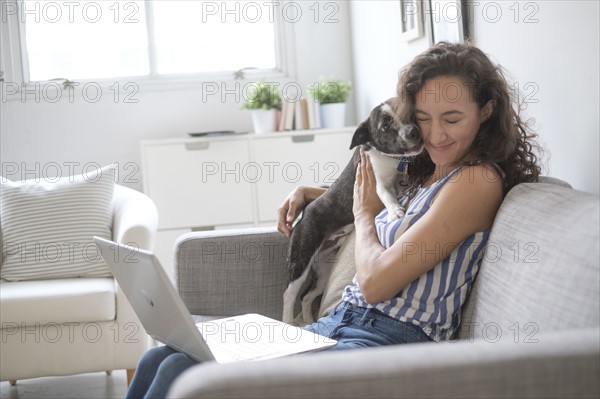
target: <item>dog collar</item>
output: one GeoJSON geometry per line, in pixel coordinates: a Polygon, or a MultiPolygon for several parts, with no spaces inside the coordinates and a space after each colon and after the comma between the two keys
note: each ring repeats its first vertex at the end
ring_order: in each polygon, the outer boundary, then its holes
{"type": "Polygon", "coordinates": [[[379,152],[383,155],[389,158],[391,158],[399,161],[399,163],[397,167],[397,171],[405,175],[409,174],[408,173],[408,166],[410,162],[411,158],[412,157],[407,157],[400,155],[386,154],[388,153],[379,152]]]}
{"type": "Polygon", "coordinates": [[[395,159],[400,161],[407,158],[401,155],[396,155],[384,153],[382,152],[383,155],[389,158],[395,159]]]}
{"type": "Polygon", "coordinates": [[[408,173],[408,166],[412,157],[408,157],[401,155],[397,155],[385,153],[378,150],[373,146],[368,144],[364,144],[365,150],[366,152],[372,149],[376,151],[386,157],[400,161],[397,167],[398,172],[402,173],[406,176],[408,173]]]}

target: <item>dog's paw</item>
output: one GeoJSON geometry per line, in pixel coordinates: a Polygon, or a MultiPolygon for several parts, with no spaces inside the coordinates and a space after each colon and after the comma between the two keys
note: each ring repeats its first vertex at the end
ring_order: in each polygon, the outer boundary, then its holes
{"type": "Polygon", "coordinates": [[[388,215],[387,220],[388,222],[392,222],[399,219],[404,216],[405,212],[404,208],[400,206],[399,206],[388,210],[388,215]]]}

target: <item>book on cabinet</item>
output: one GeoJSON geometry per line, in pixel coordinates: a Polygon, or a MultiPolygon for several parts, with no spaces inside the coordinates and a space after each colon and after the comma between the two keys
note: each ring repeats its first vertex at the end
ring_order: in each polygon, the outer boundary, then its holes
{"type": "Polygon", "coordinates": [[[278,131],[309,130],[321,128],[320,104],[316,101],[310,98],[302,97],[295,101],[286,99],[282,99],[282,108],[280,113],[280,117],[278,125],[278,131]]]}

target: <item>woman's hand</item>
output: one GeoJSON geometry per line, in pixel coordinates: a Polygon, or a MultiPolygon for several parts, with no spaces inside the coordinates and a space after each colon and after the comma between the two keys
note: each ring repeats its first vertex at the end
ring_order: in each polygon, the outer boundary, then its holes
{"type": "Polygon", "coordinates": [[[298,216],[306,206],[308,203],[317,198],[327,190],[323,188],[316,188],[300,186],[291,192],[278,209],[277,211],[278,215],[277,226],[278,231],[289,237],[291,236],[292,226],[298,216]]]}
{"type": "Polygon", "coordinates": [[[384,207],[376,191],[376,180],[370,159],[361,148],[360,153],[360,161],[357,167],[353,199],[353,211],[356,222],[363,218],[372,223],[377,215],[384,207]]]}

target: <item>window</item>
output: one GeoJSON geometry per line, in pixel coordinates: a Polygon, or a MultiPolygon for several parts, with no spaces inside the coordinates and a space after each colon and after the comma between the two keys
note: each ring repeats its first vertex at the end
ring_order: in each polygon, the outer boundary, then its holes
{"type": "Polygon", "coordinates": [[[57,78],[76,79],[99,79],[126,76],[137,76],[148,75],[150,71],[148,59],[148,41],[142,2],[129,2],[123,5],[107,1],[95,2],[91,1],[66,3],[33,1],[29,0],[21,4],[21,22],[23,22],[26,55],[24,65],[30,81],[48,80],[57,78]],[[65,4],[70,4],[71,8],[66,8],[65,4]],[[131,14],[126,13],[130,7],[131,14]]]}
{"type": "Polygon", "coordinates": [[[276,67],[275,58],[275,49],[274,26],[258,7],[243,9],[239,1],[229,2],[230,6],[227,10],[227,2],[175,1],[161,1],[154,4],[154,31],[158,74],[170,74],[237,70],[243,67],[255,67],[261,69],[271,69],[276,67]],[[217,8],[221,8],[221,16],[216,16],[217,8]]]}
{"type": "Polygon", "coordinates": [[[122,1],[112,0],[51,2],[36,0],[15,3],[19,8],[19,21],[25,81],[40,81],[56,79],[82,80],[148,76],[152,77],[227,72],[232,73],[243,68],[255,68],[261,70],[274,70],[278,68],[275,13],[267,9],[269,3],[250,2],[182,1],[165,0],[155,1],[122,1]]]}

